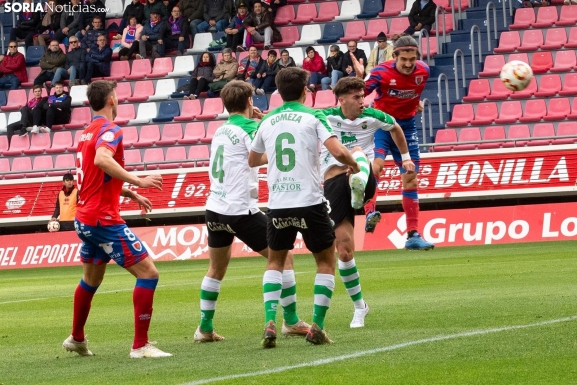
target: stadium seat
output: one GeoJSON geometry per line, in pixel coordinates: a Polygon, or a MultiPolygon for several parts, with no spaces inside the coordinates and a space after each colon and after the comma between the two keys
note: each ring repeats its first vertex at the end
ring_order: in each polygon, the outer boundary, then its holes
{"type": "Polygon", "coordinates": [[[340,15],[335,17],[335,21],[341,21],[354,20],[355,16],[361,13],[361,6],[359,0],[346,0],[341,3],[340,15]]]}
{"type": "Polygon", "coordinates": [[[316,93],[316,97],[314,103],[314,107],[318,109],[322,109],[336,106],[336,101],[334,93],[330,90],[321,90],[316,93]]]}
{"type": "Polygon", "coordinates": [[[322,38],[317,40],[318,44],[336,43],[340,38],[344,36],[343,26],[341,22],[330,22],[325,24],[322,38]]]}
{"type": "Polygon", "coordinates": [[[547,114],[542,118],[546,121],[550,121],[563,120],[569,115],[571,111],[571,107],[570,102],[568,98],[551,98],[548,103],[547,114]]]}
{"type": "Polygon", "coordinates": [[[299,34],[298,27],[294,26],[287,26],[283,27],[280,27],[280,31],[282,39],[282,41],[278,42],[274,42],[274,46],[278,48],[287,47],[291,47],[295,42],[299,40],[299,34]]]}
{"type": "MultiPolygon", "coordinates": [[[[405,8],[405,4],[404,0],[388,0],[384,2],[384,7],[383,11],[378,14],[379,17],[394,17],[399,15],[405,8]]],[[[369,23],[370,25],[370,20],[369,23]]]]}
{"type": "Polygon", "coordinates": [[[493,149],[500,148],[503,144],[503,142],[486,142],[488,141],[501,140],[505,140],[505,132],[503,126],[489,126],[484,129],[483,138],[483,142],[478,145],[477,149],[493,149]]]}
{"type": "Polygon", "coordinates": [[[521,8],[516,10],[514,23],[509,25],[509,28],[515,30],[520,30],[529,29],[535,21],[535,12],[533,8],[521,8]]]}
{"type": "Polygon", "coordinates": [[[166,149],[165,161],[170,161],[175,163],[164,163],[158,165],[159,169],[172,169],[179,168],[183,166],[183,162],[187,159],[187,148],[183,146],[171,146],[166,149]]]}
{"type": "Polygon", "coordinates": [[[462,98],[467,102],[476,102],[483,101],[491,92],[490,84],[488,79],[474,79],[470,81],[468,89],[468,94],[462,98]]]}
{"type": "Polygon", "coordinates": [[[29,136],[20,137],[20,136],[15,135],[11,137],[10,148],[2,152],[4,156],[11,156],[22,155],[24,150],[29,150],[30,146],[29,136]]]}
{"type": "MultiPolygon", "coordinates": [[[[132,62],[132,66],[130,75],[126,75],[125,78],[127,80],[141,80],[146,78],[151,72],[151,64],[149,59],[137,59],[132,62]]],[[[136,92],[133,93],[136,94],[136,92]]]]}
{"type": "Polygon", "coordinates": [[[304,3],[298,5],[297,9],[296,18],[292,20],[292,24],[306,24],[311,23],[313,19],[317,16],[317,11],[316,4],[312,3],[304,3]]]}
{"type": "Polygon", "coordinates": [[[0,179],[3,179],[5,175],[10,172],[10,166],[9,159],[7,158],[0,158],[0,179]]]}
{"type": "Polygon", "coordinates": [[[33,161],[32,168],[35,172],[27,173],[26,177],[43,177],[48,176],[49,171],[53,170],[54,168],[53,160],[51,155],[46,155],[42,156],[36,156],[33,161]]]}
{"type": "Polygon", "coordinates": [[[555,25],[559,27],[560,26],[574,26],[577,22],[577,7],[573,7],[569,6],[570,7],[560,7],[561,11],[560,12],[558,21],[555,22],[555,25]]]}
{"type": "Polygon", "coordinates": [[[379,0],[365,0],[363,4],[362,11],[360,14],[356,15],[356,19],[372,19],[377,17],[379,13],[383,12],[383,1],[379,0]]]}
{"type": "MultiPolygon", "coordinates": [[[[572,49],[577,48],[577,27],[574,27],[570,29],[567,41],[564,45],[564,48],[568,49],[572,49]]],[[[571,7],[566,7],[569,8],[571,7]]]]}
{"type": "Polygon", "coordinates": [[[317,52],[323,59],[326,63],[326,50],[324,45],[314,45],[313,47],[317,52]]]}
{"type": "Polygon", "coordinates": [[[22,89],[17,89],[15,90],[10,90],[8,93],[8,98],[7,102],[5,106],[0,107],[0,110],[5,111],[16,111],[23,107],[23,106],[27,104],[28,100],[26,93],[26,90],[22,89]]]}
{"type": "MultiPolygon", "coordinates": [[[[551,72],[568,72],[572,70],[577,68],[577,61],[575,52],[572,48],[568,50],[558,51],[557,50],[555,58],[555,65],[548,68],[551,72]]],[[[551,53],[550,52],[546,52],[550,57],[551,53]]],[[[535,56],[533,58],[535,61],[535,56]]]]}
{"type": "Polygon", "coordinates": [[[269,102],[269,109],[267,112],[279,107],[283,104],[282,98],[281,98],[280,94],[276,93],[278,94],[272,94],[270,99],[269,102]]]}
{"type": "Polygon", "coordinates": [[[5,151],[6,151],[9,149],[9,145],[7,137],[8,136],[2,135],[0,137],[0,155],[3,155],[5,151]]]}
{"type": "Polygon", "coordinates": [[[31,135],[30,143],[30,147],[28,149],[24,148],[22,152],[27,155],[33,155],[44,154],[45,150],[50,148],[51,145],[50,134],[43,133],[41,134],[31,135]]]}
{"type": "Polygon", "coordinates": [[[474,118],[473,104],[456,104],[453,108],[452,116],[451,121],[446,122],[447,127],[459,127],[468,125],[474,118]]]}
{"type": "MultiPolygon", "coordinates": [[[[366,33],[362,38],[362,40],[367,41],[373,41],[377,39],[379,33],[382,32],[386,34],[388,33],[388,27],[386,19],[373,19],[369,20],[366,33]]],[[[385,7],[386,9],[386,5],[389,2],[386,2],[385,7]]]]}
{"type": "Polygon", "coordinates": [[[282,6],[277,9],[274,22],[276,26],[280,26],[288,24],[293,20],[296,18],[294,7],[293,5],[285,5],[287,6],[282,6]]]}
{"type": "Polygon", "coordinates": [[[182,56],[177,56],[174,63],[174,67],[173,71],[168,74],[167,76],[172,78],[177,77],[190,75],[190,71],[194,70],[195,64],[193,56],[189,55],[184,55],[182,56]]]}
{"type": "Polygon", "coordinates": [[[216,131],[224,122],[222,121],[211,121],[208,123],[206,136],[204,138],[200,138],[200,142],[203,143],[211,143],[213,138],[216,131]]]}
{"type": "MultiPolygon", "coordinates": [[[[481,142],[481,135],[480,131],[478,127],[471,127],[469,128],[464,128],[459,131],[458,140],[460,142],[481,142]]],[[[463,144],[455,145],[453,148],[454,151],[458,151],[473,150],[477,149],[479,143],[472,143],[470,144],[463,144]]]]}
{"type": "Polygon", "coordinates": [[[291,56],[294,60],[297,67],[301,67],[304,60],[304,56],[303,49],[299,47],[293,48],[295,47],[291,48],[287,48],[288,53],[289,51],[290,58],[291,56]]]}
{"type": "MultiPolygon", "coordinates": [[[[457,134],[455,129],[441,129],[436,132],[435,139],[435,143],[452,143],[457,142],[457,134]]],[[[434,152],[438,152],[451,151],[455,145],[450,145],[438,146],[436,145],[432,148],[434,152]]]]}
{"type": "Polygon", "coordinates": [[[404,32],[409,26],[409,22],[407,18],[403,17],[399,18],[396,18],[392,19],[390,24],[389,31],[389,35],[400,34],[404,32]]]}
{"type": "Polygon", "coordinates": [[[124,151],[125,169],[128,171],[132,171],[136,170],[140,171],[144,170],[144,166],[142,163],[141,153],[139,149],[128,150],[124,151]]]}
{"type": "Polygon", "coordinates": [[[343,37],[339,38],[341,42],[358,41],[366,34],[365,24],[364,21],[349,21],[346,26],[346,29],[343,37]]]}
{"type": "Polygon", "coordinates": [[[28,88],[33,86],[33,82],[35,79],[40,73],[42,69],[38,66],[33,66],[35,67],[27,67],[28,81],[20,84],[22,85],[19,86],[23,87],[28,88]]]}
{"type": "Polygon", "coordinates": [[[138,131],[136,127],[137,126],[123,126],[125,127],[121,127],[123,134],[123,144],[124,148],[129,148],[133,146],[134,144],[138,142],[138,131]]]}
{"type": "Polygon", "coordinates": [[[566,96],[577,95],[577,73],[567,73],[569,74],[565,74],[563,81],[563,86],[559,93],[560,96],[566,96]]]}
{"type": "Polygon", "coordinates": [[[566,136],[571,136],[568,138],[557,138],[552,141],[552,144],[572,144],[577,142],[577,124],[574,122],[560,122],[557,127],[557,137],[566,136]]]}
{"type": "Polygon", "coordinates": [[[162,101],[160,104],[157,117],[152,119],[153,122],[170,122],[176,117],[180,115],[180,107],[178,101],[162,101]]]}
{"type": "MultiPolygon", "coordinates": [[[[295,45],[308,45],[315,44],[316,40],[320,39],[322,35],[320,25],[318,24],[307,24],[302,27],[300,38],[299,40],[295,42],[295,45]]],[[[293,55],[294,60],[296,60],[293,55]]]]}
{"type": "Polygon", "coordinates": [[[179,144],[195,144],[201,141],[200,140],[206,136],[206,132],[205,127],[203,122],[195,122],[186,124],[183,137],[184,138],[178,141],[179,144]]]}
{"type": "Polygon", "coordinates": [[[492,124],[494,120],[498,118],[498,111],[496,103],[492,102],[487,103],[482,103],[477,105],[477,111],[476,109],[475,119],[471,120],[470,123],[472,125],[487,125],[492,124]]]}
{"type": "Polygon", "coordinates": [[[92,119],[91,111],[90,107],[80,107],[72,109],[71,119],[69,123],[64,125],[65,128],[70,129],[76,129],[83,128],[87,127],[91,123],[92,119]]]}
{"type": "Polygon", "coordinates": [[[148,103],[141,103],[138,107],[136,118],[128,122],[132,125],[141,124],[145,124],[157,116],[157,108],[155,102],[150,102],[148,103]]]}
{"type": "Polygon", "coordinates": [[[72,106],[77,106],[88,105],[88,100],[86,92],[87,92],[87,85],[76,85],[70,88],[70,95],[72,102],[71,101],[72,106]]]}
{"type": "Polygon", "coordinates": [[[181,112],[179,116],[175,116],[174,119],[176,121],[189,121],[193,120],[202,113],[201,105],[200,100],[196,99],[197,100],[184,100],[182,106],[181,112]]]}
{"type": "Polygon", "coordinates": [[[143,162],[146,170],[155,170],[159,169],[158,162],[164,162],[164,152],[163,148],[149,148],[144,151],[143,162]]]}
{"type": "Polygon", "coordinates": [[[209,149],[207,145],[197,145],[195,146],[190,146],[188,155],[188,159],[195,161],[197,167],[208,166],[209,164],[210,154],[209,149]]]}
{"type": "MultiPolygon", "coordinates": [[[[453,20],[453,16],[450,12],[444,15],[445,21],[445,26],[444,26],[446,34],[450,34],[454,29],[453,20]]],[[[436,35],[442,35],[443,31],[443,19],[441,14],[439,14],[437,22],[434,26],[436,26],[431,30],[431,34],[436,35]]]]}
{"type": "Polygon", "coordinates": [[[19,111],[13,111],[15,112],[10,112],[7,120],[6,124],[9,125],[13,123],[19,122],[21,119],[21,112],[19,111]]]}
{"type": "Polygon", "coordinates": [[[305,106],[312,108],[314,103],[313,94],[314,93],[308,92],[307,91],[306,96],[304,103],[305,106]]]}
{"type": "Polygon", "coordinates": [[[4,175],[4,179],[21,179],[27,176],[32,170],[32,163],[30,157],[17,157],[12,160],[12,164],[11,169],[12,172],[22,172],[17,174],[10,174],[4,175]]]}
{"type": "Polygon", "coordinates": [[[254,95],[253,98],[253,102],[254,106],[260,109],[260,111],[264,111],[268,110],[268,101],[266,95],[254,95]]]}
{"type": "Polygon", "coordinates": [[[543,38],[543,34],[541,30],[528,30],[524,31],[522,40],[521,44],[517,49],[518,51],[523,52],[529,52],[536,51],[544,44],[543,38]]]}
{"type": "Polygon", "coordinates": [[[524,90],[512,92],[511,93],[509,97],[513,99],[520,99],[531,98],[534,93],[537,92],[537,84],[536,77],[532,77],[529,83],[529,84],[524,90]]]}
{"type": "Polygon", "coordinates": [[[545,41],[543,45],[541,45],[541,50],[556,50],[560,49],[565,45],[567,41],[567,36],[565,28],[551,28],[547,30],[545,37],[545,41]]]}
{"type": "Polygon", "coordinates": [[[110,76],[103,78],[106,80],[115,80],[119,81],[123,80],[126,76],[130,75],[130,66],[128,61],[112,61],[111,64],[110,76]]]}
{"type": "Polygon", "coordinates": [[[45,149],[46,153],[61,153],[65,152],[70,148],[71,148],[73,144],[73,140],[72,135],[70,131],[58,131],[60,132],[55,132],[53,138],[51,147],[45,149]]]}
{"type": "Polygon", "coordinates": [[[7,102],[7,96],[5,91],[1,90],[0,91],[0,107],[3,106],[5,106],[7,102]]]}
{"type": "Polygon", "coordinates": [[[117,83],[116,92],[118,101],[120,104],[123,103],[128,100],[128,98],[132,96],[132,92],[131,83],[129,82],[119,82],[117,83]]]}
{"type": "Polygon", "coordinates": [[[173,67],[172,58],[168,57],[159,57],[154,60],[154,65],[151,73],[146,77],[151,78],[163,78],[173,71],[173,67]]]}
{"type": "Polygon", "coordinates": [[[560,75],[556,74],[554,75],[544,75],[540,77],[539,87],[538,91],[534,93],[534,97],[552,97],[556,95],[560,91],[562,86],[561,79],[560,75]]]}
{"type": "MultiPolygon", "coordinates": [[[[532,138],[549,137],[555,137],[555,131],[554,127],[552,123],[539,123],[541,124],[536,124],[533,128],[532,138]]],[[[551,145],[553,139],[541,139],[539,140],[532,140],[527,143],[528,146],[542,146],[551,145]]]]}
{"type": "Polygon", "coordinates": [[[530,138],[530,131],[528,125],[515,125],[509,127],[508,134],[508,139],[513,139],[515,140],[514,144],[507,144],[509,147],[513,145],[516,147],[525,147],[529,141],[525,140],[516,140],[519,139],[526,139],[530,138]]]}
{"type": "Polygon", "coordinates": [[[495,52],[502,53],[514,52],[521,45],[520,40],[520,36],[518,31],[507,31],[501,33],[499,39],[499,43],[498,47],[495,47],[494,50],[495,52]]]}
{"type": "Polygon", "coordinates": [[[162,79],[157,81],[155,89],[154,95],[149,96],[148,101],[155,101],[162,100],[166,101],[172,94],[176,92],[176,88],[174,79],[162,79]]]}
{"type": "Polygon", "coordinates": [[[0,133],[6,132],[7,131],[7,127],[6,116],[8,114],[2,113],[0,113],[0,133]]]}
{"type": "Polygon", "coordinates": [[[134,104],[122,104],[117,106],[117,115],[115,119],[114,118],[114,123],[118,125],[125,125],[131,120],[135,119],[136,115],[134,107],[134,104]]]}
{"type": "Polygon", "coordinates": [[[45,52],[45,48],[46,47],[38,45],[40,46],[29,46],[26,51],[25,59],[27,67],[28,66],[34,66],[38,65],[39,62],[45,52]]]}
{"type": "Polygon", "coordinates": [[[500,124],[508,124],[517,122],[522,115],[522,110],[520,101],[506,101],[501,104],[500,108],[499,117],[495,119],[495,123],[500,124]]]}
{"type": "Polygon", "coordinates": [[[430,54],[431,58],[435,56],[437,53],[437,37],[429,37],[428,39],[423,37],[421,40],[422,54],[425,58],[430,54]],[[430,41],[430,48],[428,48],[428,45],[430,41]]]}
{"type": "Polygon", "coordinates": [[[164,125],[161,131],[161,140],[156,141],[156,145],[166,146],[170,146],[174,145],[183,138],[183,134],[182,127],[180,123],[172,123],[164,125]]]}
{"type": "Polygon", "coordinates": [[[479,72],[478,76],[483,77],[495,76],[499,75],[502,68],[505,64],[505,59],[503,55],[486,55],[484,62],[483,71],[479,72]]]}
{"type": "MultiPolygon", "coordinates": [[[[532,56],[531,63],[531,67],[534,73],[538,74],[545,73],[550,70],[553,66],[553,60],[551,52],[547,51],[542,52],[534,52],[532,56]]],[[[573,59],[575,56],[574,51],[573,53],[573,59]]],[[[557,67],[557,71],[558,69],[561,67],[557,67]]],[[[568,70],[563,70],[566,71],[568,70]]]]}
{"type": "Polygon", "coordinates": [[[548,28],[552,26],[557,23],[558,17],[557,8],[553,6],[551,7],[541,7],[537,8],[537,12],[536,21],[532,24],[532,28],[548,28]]]}
{"type": "MultiPolygon", "coordinates": [[[[33,89],[30,89],[28,93],[27,99],[26,103],[31,100],[34,96],[33,89]]],[[[42,92],[41,95],[44,99],[44,97],[48,97],[48,94],[45,88],[42,88],[42,92]]]]}
{"type": "Polygon", "coordinates": [[[140,130],[139,140],[137,142],[133,143],[133,147],[149,147],[153,146],[156,142],[160,140],[160,130],[158,125],[143,125],[140,130]]]}
{"type": "Polygon", "coordinates": [[[318,13],[319,16],[313,17],[313,22],[317,23],[322,22],[328,22],[333,21],[334,18],[339,15],[339,7],[337,2],[327,1],[322,3],[321,2],[318,13]]]}
{"type": "Polygon", "coordinates": [[[192,54],[196,54],[204,52],[208,50],[210,44],[213,40],[212,33],[197,33],[194,37],[193,48],[188,49],[187,52],[192,54]]]}
{"type": "Polygon", "coordinates": [[[521,123],[537,122],[541,121],[543,117],[546,113],[546,104],[544,99],[530,99],[525,103],[525,107],[523,115],[519,120],[521,123]]]}
{"type": "Polygon", "coordinates": [[[55,171],[49,171],[47,176],[62,176],[69,172],[76,174],[76,170],[75,159],[74,154],[61,154],[56,156],[54,163],[54,167],[55,171]]]}
{"type": "Polygon", "coordinates": [[[221,98],[209,98],[204,100],[203,111],[202,109],[202,114],[196,116],[196,120],[210,120],[215,119],[224,112],[224,107],[221,98]]]}
{"type": "Polygon", "coordinates": [[[74,140],[73,145],[72,147],[68,149],[68,151],[75,152],[76,152],[79,142],[83,132],[83,130],[76,130],[74,133],[74,140]]]}

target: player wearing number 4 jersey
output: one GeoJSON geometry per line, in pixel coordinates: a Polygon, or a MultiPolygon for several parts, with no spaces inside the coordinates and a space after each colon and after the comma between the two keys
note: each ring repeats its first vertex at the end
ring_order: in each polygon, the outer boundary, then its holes
{"type": "MultiPolygon", "coordinates": [[[[214,331],[213,320],[221,284],[231,258],[231,246],[235,236],[266,258],[269,253],[266,236],[267,222],[266,216],[257,208],[258,188],[258,169],[249,167],[248,158],[252,139],[257,129],[257,123],[250,117],[262,118],[262,113],[252,104],[252,87],[243,81],[232,81],[223,88],[220,94],[230,117],[215,133],[212,143],[212,152],[210,162],[210,194],[206,203],[206,220],[210,260],[209,269],[201,284],[200,299],[201,321],[194,335],[195,342],[209,342],[220,341],[225,339],[214,331]]],[[[296,311],[296,282],[292,264],[294,260],[290,254],[284,267],[282,278],[281,304],[283,308],[285,321],[282,330],[285,335],[306,335],[310,326],[298,318],[296,311]]]]}
{"type": "Polygon", "coordinates": [[[265,329],[262,344],[265,348],[276,347],[276,310],[281,297],[283,268],[289,250],[293,249],[297,232],[301,232],[305,244],[315,257],[317,268],[314,286],[314,302],[313,323],[305,339],[314,344],[331,343],[324,330],[325,315],[329,307],[334,287],[335,260],[334,255],[334,234],[328,214],[328,208],[322,192],[318,148],[319,140],[338,161],[350,167],[349,172],[358,173],[359,166],[350,153],[337,139],[322,112],[303,106],[307,91],[308,71],[293,67],[279,71],[275,78],[278,90],[284,102],[282,106],[272,111],[263,118],[256,134],[249,157],[249,166],[254,167],[264,163],[264,152],[268,157],[269,219],[267,235],[270,252],[263,282],[265,317],[265,329]]]}
{"type": "Polygon", "coordinates": [[[144,214],[152,208],[151,202],[146,198],[122,186],[124,182],[143,188],[151,188],[162,189],[162,176],[156,175],[140,178],[128,173],[124,168],[124,158],[121,129],[112,123],[117,113],[116,82],[96,81],[87,88],[87,95],[90,105],[95,112],[94,120],[83,132],[79,141],[77,157],[77,173],[79,196],[75,221],[76,232],[82,241],[80,256],[83,263],[83,277],[74,294],[74,305],[72,333],[62,344],[65,349],[83,356],[93,356],[87,345],[84,330],[93,297],[103,279],[107,264],[112,259],[136,277],[136,283],[133,293],[134,317],[135,328],[133,345],[129,356],[133,358],[156,357],[166,357],[172,355],[158,349],[148,339],[148,331],[151,319],[154,293],[158,280],[158,272],[140,240],[132,233],[120,216],[119,211],[119,199],[121,195],[137,202],[142,209],[144,214]]]}
{"type": "MultiPolygon", "coordinates": [[[[321,173],[324,178],[324,194],[331,206],[330,216],[334,223],[336,238],[336,246],[339,257],[339,272],[355,308],[353,319],[350,328],[359,328],[364,326],[364,320],[370,309],[363,298],[359,275],[354,257],[354,226],[355,210],[361,209],[366,201],[370,200],[376,193],[377,178],[372,174],[371,164],[375,157],[374,133],[381,130],[389,132],[404,157],[409,158],[407,144],[401,128],[392,117],[378,110],[364,107],[364,91],[365,83],[359,78],[347,77],[339,80],[333,90],[340,103],[340,107],[323,110],[331,126],[341,141],[351,152],[356,161],[362,166],[359,173],[347,176],[347,167],[334,158],[324,146],[321,151],[321,173]]],[[[414,170],[414,165],[410,159],[404,159],[403,166],[410,172],[414,170]]]]}

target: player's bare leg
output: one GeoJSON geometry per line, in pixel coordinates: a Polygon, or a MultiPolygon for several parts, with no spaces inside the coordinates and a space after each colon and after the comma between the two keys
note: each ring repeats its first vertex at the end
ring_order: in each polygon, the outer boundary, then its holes
{"type": "Polygon", "coordinates": [[[335,283],[334,277],[335,269],[334,244],[332,246],[318,253],[313,253],[317,264],[317,273],[315,278],[314,291],[314,301],[313,322],[309,332],[306,337],[307,341],[313,344],[319,344],[332,343],[324,330],[324,325],[326,313],[330,305],[335,283]]]}

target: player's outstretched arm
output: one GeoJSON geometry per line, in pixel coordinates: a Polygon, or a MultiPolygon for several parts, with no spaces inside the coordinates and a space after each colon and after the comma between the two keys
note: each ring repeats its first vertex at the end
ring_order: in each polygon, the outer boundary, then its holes
{"type": "Polygon", "coordinates": [[[404,133],[401,127],[396,122],[394,128],[390,131],[391,135],[401,154],[403,163],[402,162],[403,167],[409,172],[415,172],[415,166],[410,157],[408,147],[404,133]]]}
{"type": "Polygon", "coordinates": [[[249,154],[248,161],[249,166],[252,167],[257,167],[268,164],[268,160],[267,157],[265,153],[260,153],[256,152],[252,149],[249,154]]]}
{"type": "Polygon", "coordinates": [[[334,136],[332,136],[323,143],[326,148],[337,161],[344,164],[349,166],[349,172],[353,174],[360,172],[360,168],[348,149],[334,136]]]}
{"type": "Polygon", "coordinates": [[[162,177],[159,175],[151,175],[144,178],[140,178],[128,172],[114,160],[112,151],[104,147],[99,147],[96,152],[94,164],[101,169],[107,174],[112,177],[142,188],[155,188],[162,191],[162,177]]]}
{"type": "Polygon", "coordinates": [[[350,53],[349,53],[353,66],[357,78],[363,79],[365,75],[365,69],[363,64],[358,61],[354,54],[350,53]]]}

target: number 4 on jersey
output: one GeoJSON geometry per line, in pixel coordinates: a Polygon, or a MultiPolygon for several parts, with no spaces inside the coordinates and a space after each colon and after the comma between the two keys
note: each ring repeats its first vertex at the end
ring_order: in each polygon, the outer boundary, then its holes
{"type": "Polygon", "coordinates": [[[224,175],[225,177],[224,166],[224,145],[220,145],[217,149],[215,155],[212,167],[211,173],[213,178],[218,179],[219,183],[223,183],[224,175]]]}

